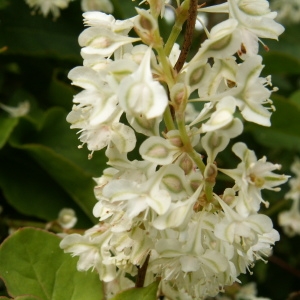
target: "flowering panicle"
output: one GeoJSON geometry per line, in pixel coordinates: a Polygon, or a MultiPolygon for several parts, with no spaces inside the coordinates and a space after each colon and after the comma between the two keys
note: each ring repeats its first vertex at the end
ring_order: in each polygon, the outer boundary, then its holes
{"type": "MultiPolygon", "coordinates": [[[[97,201],[92,214],[99,219],[99,224],[86,231],[84,235],[72,234],[62,239],[61,248],[75,256],[79,256],[78,270],[96,269],[101,280],[106,282],[107,298],[135,284],[124,276],[139,277],[142,267],[146,267],[145,286],[159,279],[159,294],[169,299],[203,299],[208,296],[215,296],[226,286],[238,281],[239,274],[248,271],[255,261],[269,255],[274,243],[280,239],[269,217],[258,213],[261,203],[268,204],[261,196],[262,189],[279,190],[278,186],[286,182],[288,177],[274,173],[281,166],[267,162],[266,157],[257,160],[255,153],[243,143],[237,141],[231,149],[241,161],[235,169],[219,168],[215,161],[219,153],[227,147],[232,139],[238,137],[243,131],[243,123],[249,121],[264,126],[271,126],[270,119],[273,108],[271,100],[270,79],[261,77],[262,59],[258,54],[258,38],[277,38],[284,28],[273,20],[277,14],[270,12],[267,1],[230,0],[223,5],[202,8],[198,10],[212,13],[223,12],[228,13],[229,19],[213,27],[193,58],[187,63],[184,49],[188,49],[189,40],[186,36],[181,52],[175,41],[178,33],[175,29],[166,43],[162,39],[158,20],[168,1],[150,0],[148,10],[137,8],[137,16],[124,21],[115,20],[113,16],[98,12],[84,12],[84,22],[88,26],[78,38],[82,49],[83,65],[70,71],[69,76],[73,83],[83,89],[74,99],[74,105],[67,118],[73,128],[79,129],[79,140],[92,152],[105,148],[109,166],[96,181],[95,194],[97,201]],[[215,188],[218,183],[218,171],[232,178],[234,184],[218,194],[215,188]],[[138,146],[135,131],[145,136],[139,147],[140,160],[130,160],[126,154],[138,146]],[[204,102],[202,110],[198,112],[191,108],[192,102],[204,102]],[[133,28],[139,37],[131,37],[130,33],[133,28]]],[[[195,7],[193,1],[185,0],[175,9],[182,24],[195,7]]],[[[188,27],[193,26],[188,19],[188,27]]]]}

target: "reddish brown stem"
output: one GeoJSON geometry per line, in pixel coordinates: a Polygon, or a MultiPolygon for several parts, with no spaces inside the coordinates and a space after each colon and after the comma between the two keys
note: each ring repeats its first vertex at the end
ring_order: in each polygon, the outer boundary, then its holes
{"type": "Polygon", "coordinates": [[[296,277],[300,278],[300,270],[294,268],[285,262],[285,261],[278,257],[273,255],[274,256],[269,257],[268,260],[273,263],[277,265],[288,272],[289,273],[296,277]]]}
{"type": "Polygon", "coordinates": [[[143,287],[144,285],[144,284],[146,273],[148,266],[150,255],[150,253],[149,253],[146,258],[145,262],[144,263],[141,267],[139,267],[137,276],[135,286],[137,288],[143,287]]]}
{"type": "Polygon", "coordinates": [[[186,28],[184,36],[184,40],[181,52],[179,57],[174,67],[174,69],[178,72],[181,70],[185,62],[192,43],[193,35],[195,27],[197,16],[198,0],[191,0],[190,3],[189,11],[188,12],[189,16],[187,20],[186,28]]]}

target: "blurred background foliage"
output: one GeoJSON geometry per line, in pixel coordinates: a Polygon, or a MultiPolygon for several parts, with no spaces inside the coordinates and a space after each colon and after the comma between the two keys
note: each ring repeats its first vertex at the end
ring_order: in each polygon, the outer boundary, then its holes
{"type": "MultiPolygon", "coordinates": [[[[83,65],[77,40],[83,29],[82,14],[79,1],[72,1],[67,9],[61,11],[61,16],[56,20],[50,15],[46,18],[38,14],[33,15],[24,0],[0,0],[0,102],[6,105],[15,106],[24,101],[30,101],[30,110],[27,115],[17,118],[12,118],[4,111],[0,109],[0,204],[2,211],[0,218],[0,240],[4,240],[10,229],[26,226],[44,227],[46,223],[56,220],[60,210],[66,207],[75,209],[78,219],[76,228],[83,229],[90,227],[97,222],[91,212],[96,201],[93,194],[94,182],[92,178],[101,176],[102,171],[106,166],[104,151],[95,152],[92,160],[87,160],[88,152],[85,148],[77,150],[79,143],[75,130],[70,130],[66,117],[72,106],[72,97],[79,91],[70,84],[67,74],[73,67],[83,65]]],[[[286,25],[286,30],[278,41],[264,41],[270,49],[267,53],[262,46],[260,52],[264,58],[263,76],[272,75],[273,84],[280,90],[271,96],[276,109],[272,117],[272,127],[266,128],[252,124],[245,124],[245,132],[235,140],[246,142],[250,149],[254,149],[259,159],[265,154],[269,161],[281,164],[283,173],[292,175],[289,168],[294,159],[300,152],[300,54],[300,23],[286,25]]],[[[260,295],[276,300],[287,299],[289,294],[300,289],[300,237],[287,238],[281,230],[277,222],[278,212],[289,207],[291,203],[283,198],[288,189],[287,183],[279,193],[265,193],[265,197],[271,204],[268,210],[262,208],[265,213],[272,217],[275,228],[281,233],[281,239],[275,246],[274,254],[267,264],[260,262],[255,266],[253,275],[248,274],[241,277],[242,282],[257,281],[260,295]]],[[[114,16],[118,19],[124,19],[134,15],[134,7],[138,2],[113,0],[114,16]]],[[[234,166],[238,161],[228,148],[218,159],[217,164],[224,167],[234,166]]],[[[196,50],[204,39],[203,31],[196,30],[192,52],[196,50]]],[[[171,27],[163,19],[162,24],[162,36],[167,37],[171,27]]],[[[217,20],[215,16],[207,19],[208,28],[212,26],[217,20]]],[[[213,4],[221,1],[207,1],[207,4],[213,4]]],[[[3,285],[0,294],[6,294],[3,285]]],[[[224,186],[231,184],[224,179],[224,186]]]]}

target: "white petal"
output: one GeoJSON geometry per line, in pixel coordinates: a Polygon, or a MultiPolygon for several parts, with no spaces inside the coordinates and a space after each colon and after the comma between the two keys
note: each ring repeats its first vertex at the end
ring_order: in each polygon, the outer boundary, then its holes
{"type": "Polygon", "coordinates": [[[174,159],[174,154],[179,151],[178,150],[178,149],[170,144],[166,139],[159,137],[153,136],[144,141],[140,147],[139,151],[143,159],[162,165],[167,165],[171,163],[174,159]]]}
{"type": "Polygon", "coordinates": [[[111,141],[115,144],[117,148],[121,153],[124,152],[128,152],[132,151],[135,147],[136,143],[136,138],[134,130],[130,127],[121,123],[113,123],[111,127],[112,128],[111,141]]]}

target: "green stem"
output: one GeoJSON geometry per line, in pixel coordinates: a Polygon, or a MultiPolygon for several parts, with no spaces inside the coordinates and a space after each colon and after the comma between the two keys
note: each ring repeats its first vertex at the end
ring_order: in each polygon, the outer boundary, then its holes
{"type": "Polygon", "coordinates": [[[206,180],[205,182],[204,189],[207,201],[210,202],[214,201],[213,200],[213,188],[215,184],[215,182],[213,185],[209,183],[206,180]]]}
{"type": "Polygon", "coordinates": [[[206,197],[209,202],[212,202],[213,200],[213,189],[215,185],[218,172],[216,165],[211,163],[208,163],[205,170],[204,175],[205,183],[204,188],[206,197]]]}
{"type": "Polygon", "coordinates": [[[63,229],[56,221],[52,221],[47,223],[27,220],[19,220],[5,218],[1,220],[4,224],[10,228],[14,228],[31,227],[35,228],[44,229],[52,232],[59,233],[64,232],[69,234],[74,233],[76,233],[83,234],[85,230],[79,229],[63,229]]]}
{"type": "MultiPolygon", "coordinates": [[[[185,124],[184,112],[183,111],[179,111],[177,112],[176,113],[176,119],[182,142],[184,146],[185,151],[193,160],[194,161],[204,177],[207,177],[205,176],[206,167],[202,160],[200,156],[191,145],[190,137],[188,135],[185,124]]],[[[205,180],[204,189],[206,197],[209,202],[213,202],[213,190],[215,183],[215,177],[216,175],[214,171],[213,174],[206,174],[208,176],[205,180]]]]}
{"type": "Polygon", "coordinates": [[[187,19],[188,17],[188,13],[190,5],[190,0],[185,0],[176,10],[176,19],[175,24],[174,24],[168,39],[165,46],[165,52],[167,56],[169,56],[174,45],[179,35],[182,30],[182,27],[184,23],[187,19]]]}
{"type": "Polygon", "coordinates": [[[182,27],[185,21],[187,20],[188,16],[188,12],[190,4],[190,0],[187,0],[183,2],[181,6],[176,9],[176,19],[175,24],[174,24],[168,39],[165,45],[164,50],[166,55],[169,56],[171,52],[173,46],[182,30],[182,27]]]}
{"type": "Polygon", "coordinates": [[[173,119],[170,108],[170,106],[168,106],[165,111],[164,114],[164,122],[168,131],[173,130],[175,130],[176,129],[173,119]]]}
{"type": "MultiPolygon", "coordinates": [[[[175,83],[175,81],[173,75],[173,71],[166,55],[162,46],[156,48],[156,50],[158,54],[159,60],[164,71],[165,80],[167,84],[168,88],[168,91],[175,83]]],[[[171,130],[176,129],[173,119],[170,109],[170,106],[168,106],[165,111],[164,114],[164,120],[166,127],[168,131],[171,130]]]]}
{"type": "Polygon", "coordinates": [[[171,66],[162,46],[158,46],[160,47],[156,47],[155,49],[157,52],[159,60],[163,69],[166,82],[169,88],[170,89],[175,83],[175,82],[172,69],[171,66]]]}
{"type": "Polygon", "coordinates": [[[176,112],[176,118],[181,139],[183,144],[184,144],[185,152],[191,157],[198,167],[202,174],[204,174],[205,166],[200,156],[194,149],[191,144],[190,139],[190,138],[187,133],[186,129],[185,122],[184,112],[181,111],[179,112],[180,111],[176,112]]]}

